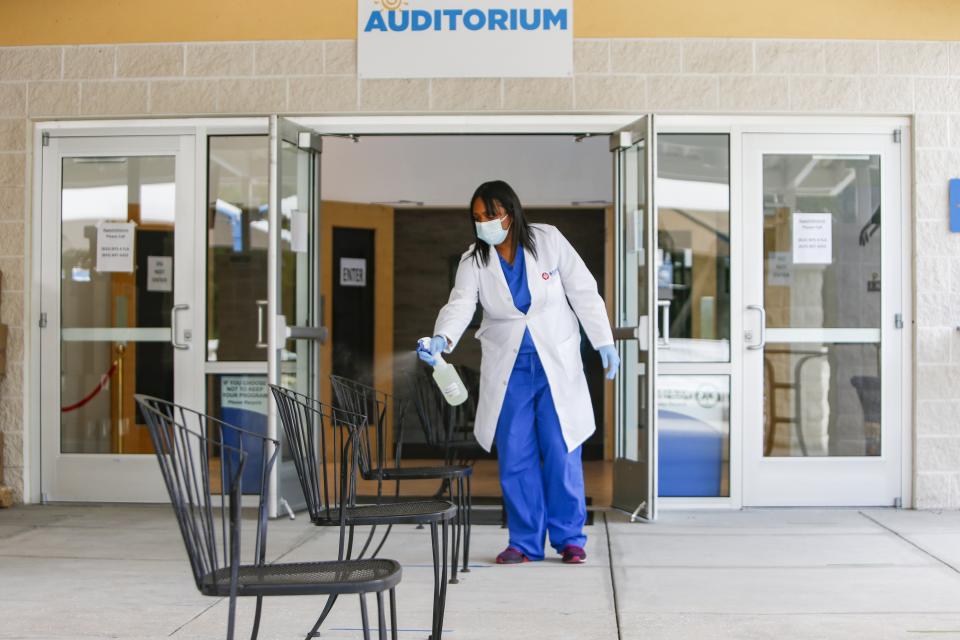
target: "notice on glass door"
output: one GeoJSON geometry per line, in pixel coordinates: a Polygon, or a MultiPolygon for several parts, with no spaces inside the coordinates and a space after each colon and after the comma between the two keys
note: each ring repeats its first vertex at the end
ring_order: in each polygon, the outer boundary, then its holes
{"type": "Polygon", "coordinates": [[[768,286],[783,286],[788,287],[792,285],[792,272],[790,262],[790,253],[785,251],[774,251],[768,254],[767,280],[766,282],[768,286]]]}
{"type": "Polygon", "coordinates": [[[171,292],[173,289],[173,283],[172,279],[173,275],[172,257],[166,256],[147,256],[147,291],[156,292],[171,292]]]}
{"type": "Polygon", "coordinates": [[[96,268],[98,272],[113,272],[132,273],[134,269],[134,240],[135,236],[134,223],[104,223],[99,225],[97,233],[97,261],[96,268]]]}
{"type": "Polygon", "coordinates": [[[798,212],[793,214],[793,264],[832,264],[832,213],[802,213],[798,212]]]}
{"type": "MultiPolygon", "coordinates": [[[[220,402],[222,411],[232,410],[239,412],[246,412],[266,416],[268,407],[268,392],[265,375],[223,375],[220,381],[220,402]]],[[[239,426],[245,425],[245,422],[239,421],[235,423],[239,426]]]]}

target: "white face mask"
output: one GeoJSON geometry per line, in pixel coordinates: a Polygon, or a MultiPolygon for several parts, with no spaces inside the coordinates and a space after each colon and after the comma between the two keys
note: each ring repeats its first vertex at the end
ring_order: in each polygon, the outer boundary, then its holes
{"type": "Polygon", "coordinates": [[[477,237],[491,246],[496,246],[502,243],[507,238],[509,227],[505,230],[502,226],[501,218],[484,222],[475,222],[477,237]]]}

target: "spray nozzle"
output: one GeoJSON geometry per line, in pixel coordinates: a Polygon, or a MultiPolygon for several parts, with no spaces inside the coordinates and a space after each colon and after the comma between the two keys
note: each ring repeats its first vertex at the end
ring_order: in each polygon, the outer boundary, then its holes
{"type": "MultiPolygon", "coordinates": [[[[428,336],[419,339],[417,351],[429,354],[430,352],[431,338],[428,336]]],[[[433,365],[435,368],[440,365],[445,363],[440,353],[438,353],[431,356],[435,361],[433,365]]]]}

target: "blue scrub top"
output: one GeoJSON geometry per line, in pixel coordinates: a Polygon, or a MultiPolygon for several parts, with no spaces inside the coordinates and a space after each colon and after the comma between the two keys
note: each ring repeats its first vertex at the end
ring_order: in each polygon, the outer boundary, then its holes
{"type": "MultiPolygon", "coordinates": [[[[525,267],[525,260],[523,248],[519,246],[512,266],[498,254],[503,273],[512,296],[515,307],[524,314],[528,313],[531,303],[531,295],[529,289],[525,267]]],[[[519,354],[532,353],[537,353],[529,329],[525,330],[519,349],[519,354]]]]}

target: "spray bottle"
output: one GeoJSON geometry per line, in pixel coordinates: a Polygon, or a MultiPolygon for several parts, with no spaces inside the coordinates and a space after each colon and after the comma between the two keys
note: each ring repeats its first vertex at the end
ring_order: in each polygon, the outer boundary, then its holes
{"type": "MultiPolygon", "coordinates": [[[[435,360],[433,376],[445,399],[452,406],[458,406],[467,400],[468,393],[454,366],[444,361],[439,353],[434,356],[435,360]]],[[[424,337],[419,340],[420,348],[429,351],[431,337],[424,337]]]]}

